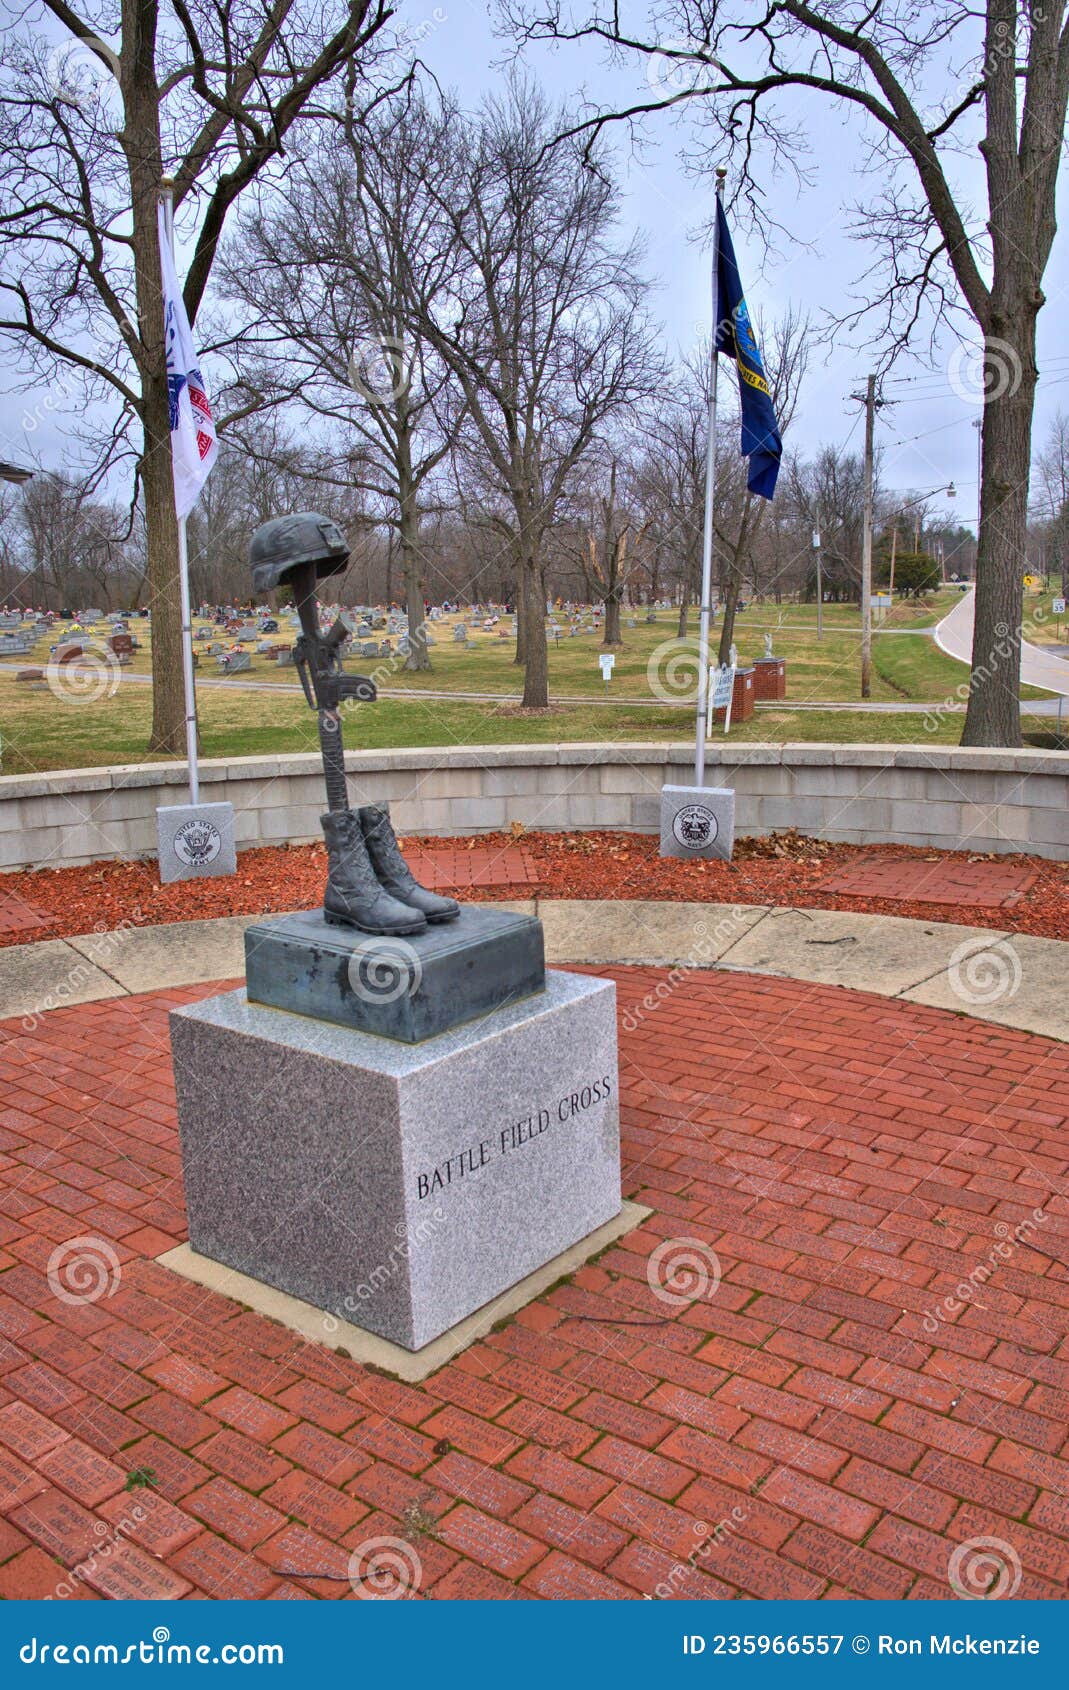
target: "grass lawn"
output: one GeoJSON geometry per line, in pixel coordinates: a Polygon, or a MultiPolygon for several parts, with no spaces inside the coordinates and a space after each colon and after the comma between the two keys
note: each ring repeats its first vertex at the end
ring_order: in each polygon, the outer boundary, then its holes
{"type": "MultiPolygon", "coordinates": [[[[692,734],[692,710],[679,706],[602,708],[595,704],[560,705],[544,715],[520,715],[515,708],[490,702],[383,698],[376,704],[351,707],[346,719],[346,743],[350,749],[571,741],[689,741],[692,734]]],[[[151,694],[147,686],[129,685],[108,700],[62,703],[49,691],[31,691],[0,674],[0,722],[2,726],[2,773],[11,774],[144,761],[151,719],[151,694]]],[[[315,718],[299,696],[280,693],[205,688],[199,698],[202,752],[206,758],[317,750],[315,718]]],[[[946,716],[930,734],[921,715],[818,710],[792,711],[788,705],[757,712],[749,722],[732,726],[730,743],[798,741],[957,744],[962,718],[946,716]]],[[[1051,722],[1031,724],[1049,732],[1051,722]]]]}
{"type": "MultiPolygon", "coordinates": [[[[687,702],[632,702],[659,698],[650,676],[665,678],[664,660],[676,651],[676,613],[661,612],[652,626],[639,611],[637,627],[625,629],[606,703],[597,661],[601,637],[591,633],[550,643],[551,697],[561,700],[547,715],[527,715],[494,700],[421,698],[423,692],[518,694],[523,676],[512,660],[513,640],[479,633],[466,649],[452,640],[451,623],[439,629],[429,674],[408,673],[401,658],[350,659],[348,669],[373,673],[381,691],[378,704],[354,708],[345,728],[350,748],[570,741],[690,740],[694,707],[687,702]]],[[[859,683],[858,608],[826,606],[824,640],[816,640],[816,606],[753,606],[740,617],[736,641],[744,662],[763,654],[765,630],[772,630],[775,653],[788,659],[788,701],[732,728],[731,741],[810,741],[954,744],[960,739],[961,717],[948,715],[929,733],[923,715],[791,709],[791,703],[845,703],[857,699],[859,683]]],[[[0,667],[0,767],[5,774],[144,761],[151,716],[150,687],[126,677],[149,672],[149,651],[140,650],[111,698],[60,701],[51,691],[14,683],[14,668],[0,667]]],[[[205,758],[317,749],[317,733],[293,672],[254,654],[242,680],[264,679],[278,689],[258,691],[229,683],[199,689],[202,752],[205,758]]],[[[959,596],[947,591],[922,605],[898,603],[873,637],[873,700],[935,702],[955,696],[968,671],[939,651],[928,634],[909,631],[936,622],[959,596]]],[[[216,678],[215,659],[202,657],[200,676],[216,678]]],[[[1049,734],[1053,723],[1037,720],[1023,728],[1049,734]]],[[[47,662],[46,642],[24,664],[47,662]]],[[[693,668],[683,657],[684,686],[693,685],[693,668]]],[[[688,651],[697,646],[693,616],[688,651]]]]}

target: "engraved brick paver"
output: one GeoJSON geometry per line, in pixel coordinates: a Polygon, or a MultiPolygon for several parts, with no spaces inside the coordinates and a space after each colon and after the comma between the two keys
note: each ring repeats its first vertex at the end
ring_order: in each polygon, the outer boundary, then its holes
{"type": "Polygon", "coordinates": [[[0,934],[20,933],[41,930],[40,936],[44,937],[43,930],[48,926],[48,917],[46,912],[39,910],[16,895],[0,893],[0,934]]]}
{"type": "Polygon", "coordinates": [[[406,846],[406,857],[417,879],[431,889],[460,892],[477,887],[536,887],[540,882],[534,855],[522,846],[487,848],[477,844],[468,850],[451,846],[432,847],[422,843],[406,846]]]}
{"type": "Polygon", "coordinates": [[[820,883],[823,890],[862,898],[963,906],[979,909],[1012,908],[1036,881],[1036,873],[1025,866],[995,860],[942,857],[931,861],[875,853],[838,870],[820,883]]]}
{"type": "MultiPolygon", "coordinates": [[[[1069,1171],[1069,1050],[1048,1040],[916,1006],[781,979],[614,969],[620,999],[624,1191],[654,1211],[640,1228],[420,1385],[402,1384],[177,1278],[152,1260],[186,1232],[166,1025],[168,1008],[212,991],[207,985],[61,1010],[0,1032],[0,1599],[325,1599],[352,1597],[349,1570],[384,1540],[414,1599],[624,1600],[947,1597],[950,1555],[975,1539],[998,1539],[1018,1596],[1056,1599],[1069,1578],[1069,1359],[1065,1352],[1065,1186],[1069,1171]],[[105,1271],[93,1297],[57,1297],[49,1260],[72,1239],[92,1240],[105,1271]]],[[[975,863],[957,892],[1014,897],[997,864],[975,863]]],[[[515,877],[519,859],[505,851],[492,872],[515,877]]]]}

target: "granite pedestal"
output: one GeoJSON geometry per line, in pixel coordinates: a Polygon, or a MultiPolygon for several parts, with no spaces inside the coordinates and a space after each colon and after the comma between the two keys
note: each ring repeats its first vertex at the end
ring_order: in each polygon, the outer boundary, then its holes
{"type": "Polygon", "coordinates": [[[408,937],[378,937],[350,927],[328,926],[320,909],[281,916],[249,926],[245,934],[246,984],[250,1001],[409,1042],[433,1037],[510,1002],[517,1002],[542,990],[546,981],[542,924],[534,917],[483,905],[464,905],[455,921],[430,926],[421,934],[408,937]]]}
{"type": "Polygon", "coordinates": [[[419,1349],[617,1214],[621,1206],[615,996],[613,983],[550,970],[544,991],[434,1038],[410,1045],[250,1002],[242,989],[172,1012],[171,1031],[191,1246],[193,1250],[411,1350],[419,1349]]]}
{"type": "Polygon", "coordinates": [[[661,791],[660,832],[660,855],[664,857],[731,859],[734,839],[734,790],[728,789],[673,785],[665,785],[661,791]]]}
{"type": "Polygon", "coordinates": [[[156,811],[160,881],[165,884],[180,880],[228,876],[236,872],[236,850],[233,807],[229,802],[159,807],[156,811]]]}

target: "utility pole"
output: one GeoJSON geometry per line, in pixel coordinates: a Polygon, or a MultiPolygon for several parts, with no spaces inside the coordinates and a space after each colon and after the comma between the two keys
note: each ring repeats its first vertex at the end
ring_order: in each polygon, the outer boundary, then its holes
{"type": "Polygon", "coordinates": [[[868,699],[871,693],[872,608],[871,604],[872,572],[874,444],[874,428],[876,405],[876,375],[870,374],[867,379],[865,399],[866,418],[864,458],[864,501],[861,588],[861,698],[868,699]]]}

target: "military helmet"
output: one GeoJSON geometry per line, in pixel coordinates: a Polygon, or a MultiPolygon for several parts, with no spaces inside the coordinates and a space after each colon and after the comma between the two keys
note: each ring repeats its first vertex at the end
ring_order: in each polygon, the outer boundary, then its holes
{"type": "Polygon", "coordinates": [[[249,557],[254,589],[258,593],[266,592],[287,581],[293,569],[303,564],[315,563],[317,579],[343,571],[349,562],[349,549],[343,532],[332,519],[316,512],[300,512],[268,521],[257,528],[251,540],[249,557]]]}

